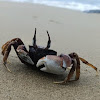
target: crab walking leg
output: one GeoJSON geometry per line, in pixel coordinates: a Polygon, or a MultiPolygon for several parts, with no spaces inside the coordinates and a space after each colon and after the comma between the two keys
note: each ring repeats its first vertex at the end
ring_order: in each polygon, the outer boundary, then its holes
{"type": "Polygon", "coordinates": [[[23,43],[19,38],[15,38],[13,39],[12,40],[5,43],[2,47],[2,54],[4,55],[3,60],[4,64],[6,64],[7,60],[8,57],[11,50],[11,46],[13,46],[17,54],[17,51],[16,50],[19,45],[23,45],[23,43]]]}
{"type": "MultiPolygon", "coordinates": [[[[18,45],[23,45],[21,44],[25,45],[24,44],[21,40],[22,39],[16,38],[13,39],[5,43],[2,47],[2,52],[1,52],[3,56],[5,52],[10,44],[14,44],[15,41],[17,43],[18,41],[18,45]]],[[[15,49],[19,46],[15,46],[14,49],[15,49]]]]}
{"type": "Polygon", "coordinates": [[[4,65],[7,63],[7,59],[11,50],[11,46],[13,42],[9,43],[5,51],[4,50],[4,55],[3,59],[4,65]]]}
{"type": "Polygon", "coordinates": [[[3,56],[5,52],[7,47],[9,46],[7,45],[11,42],[10,41],[6,42],[2,47],[2,51],[1,53],[3,56]]]}
{"type": "Polygon", "coordinates": [[[16,42],[18,38],[15,38],[5,43],[2,47],[2,52],[1,52],[2,54],[3,56],[7,48],[10,43],[16,40],[16,42]]]}
{"type": "Polygon", "coordinates": [[[78,56],[76,56],[77,65],[76,68],[76,73],[75,80],[77,81],[79,79],[80,75],[80,61],[78,56]]]}
{"type": "Polygon", "coordinates": [[[11,50],[11,45],[10,43],[4,52],[4,56],[3,59],[4,65],[7,69],[10,73],[11,72],[9,68],[6,66],[7,62],[7,59],[11,50]]]}
{"type": "MultiPolygon", "coordinates": [[[[7,69],[10,73],[11,72],[9,68],[6,66],[8,56],[10,51],[5,51],[4,58],[3,59],[4,65],[7,69]]],[[[10,49],[11,49],[11,48],[10,47],[10,49]]]]}
{"type": "Polygon", "coordinates": [[[98,76],[98,73],[97,68],[93,65],[89,63],[89,62],[84,59],[80,57],[78,58],[85,64],[91,67],[95,70],[96,70],[98,76]]]}
{"type": "Polygon", "coordinates": [[[13,39],[5,43],[2,47],[2,55],[4,56],[3,59],[4,66],[8,69],[7,70],[11,72],[7,66],[6,67],[7,61],[7,59],[11,50],[11,46],[13,46],[17,54],[17,51],[16,50],[19,45],[24,45],[22,41],[20,40],[22,39],[16,38],[13,39]]]}
{"type": "Polygon", "coordinates": [[[57,84],[63,84],[69,82],[74,73],[75,69],[76,65],[77,67],[76,60],[77,59],[73,59],[73,64],[71,69],[68,75],[68,77],[66,77],[64,81],[56,82],[53,83],[57,84]]]}
{"type": "Polygon", "coordinates": [[[73,75],[77,64],[76,65],[76,61],[77,60],[73,59],[73,64],[71,69],[69,73],[67,78],[65,78],[64,83],[69,82],[67,81],[71,81],[70,80],[73,75]]]}
{"type": "Polygon", "coordinates": [[[11,71],[6,65],[5,63],[4,65],[7,69],[10,73],[11,71]]]}
{"type": "Polygon", "coordinates": [[[76,68],[76,73],[75,80],[77,81],[79,79],[80,75],[80,66],[79,64],[76,68]]]}

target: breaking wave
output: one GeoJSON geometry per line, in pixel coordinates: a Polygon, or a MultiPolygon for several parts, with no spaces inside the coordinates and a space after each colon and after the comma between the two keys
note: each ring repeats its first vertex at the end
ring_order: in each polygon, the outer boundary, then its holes
{"type": "Polygon", "coordinates": [[[84,11],[91,11],[89,10],[94,11],[100,10],[100,0],[91,0],[91,3],[90,0],[0,0],[1,1],[6,1],[21,2],[36,3],[40,4],[44,4],[45,5],[58,7],[71,9],[75,10],[84,11]]]}

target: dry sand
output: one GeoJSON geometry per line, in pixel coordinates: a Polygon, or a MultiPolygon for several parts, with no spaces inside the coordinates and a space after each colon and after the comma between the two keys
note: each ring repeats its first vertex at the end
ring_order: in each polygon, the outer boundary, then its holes
{"type": "MultiPolygon", "coordinates": [[[[58,8],[31,4],[24,4],[14,3],[0,2],[0,47],[7,41],[13,38],[18,37],[22,39],[28,49],[28,45],[32,45],[32,37],[34,32],[35,26],[37,29],[37,44],[39,45],[46,46],[47,42],[47,37],[46,30],[48,30],[50,34],[52,42],[51,45],[51,49],[57,50],[58,54],[63,53],[67,54],[72,52],[76,52],[82,57],[86,59],[93,64],[100,70],[100,15],[98,14],[87,14],[85,13],[58,8]]],[[[32,68],[21,63],[17,57],[13,49],[13,47],[9,57],[10,64],[8,64],[8,66],[12,72],[13,73],[9,73],[3,65],[2,62],[2,55],[0,55],[0,100],[100,100],[100,80],[99,76],[96,76],[96,73],[92,68],[88,67],[82,63],[81,64],[81,75],[79,80],[75,82],[71,82],[66,84],[67,85],[61,85],[53,84],[54,81],[59,81],[63,79],[63,78],[64,77],[55,75],[43,73],[36,70],[32,70],[32,68]]]]}

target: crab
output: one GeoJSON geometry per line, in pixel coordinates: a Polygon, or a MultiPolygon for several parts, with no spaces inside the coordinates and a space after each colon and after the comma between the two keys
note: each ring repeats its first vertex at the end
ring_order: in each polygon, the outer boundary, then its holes
{"type": "Polygon", "coordinates": [[[57,55],[57,52],[51,49],[49,49],[51,44],[51,40],[48,32],[47,30],[48,40],[48,42],[46,47],[37,46],[36,41],[36,29],[35,27],[35,31],[33,39],[33,43],[32,47],[30,44],[29,47],[29,51],[27,50],[24,44],[20,38],[15,38],[5,43],[2,47],[2,52],[1,52],[3,56],[3,63],[5,67],[6,67],[9,72],[11,72],[9,68],[7,66],[7,61],[9,54],[11,50],[11,46],[13,46],[16,53],[21,62],[27,65],[37,66],[36,65],[39,59],[47,55],[57,55]]]}
{"type": "Polygon", "coordinates": [[[69,73],[68,76],[63,80],[65,81],[57,82],[53,82],[56,83],[62,84],[70,81],[77,81],[79,79],[80,75],[80,60],[85,64],[91,67],[97,71],[97,68],[95,66],[88,62],[84,59],[80,57],[79,57],[77,53],[74,52],[69,54],[68,55],[62,54],[58,56],[54,55],[47,55],[47,56],[42,58],[39,60],[38,61],[36,66],[38,67],[42,65],[44,65],[44,67],[40,69],[42,71],[55,74],[60,75],[60,74],[64,74],[66,71],[66,69],[70,67],[71,68],[69,73]],[[76,71],[75,80],[70,80],[72,77],[74,73],[74,71],[76,71]]]}

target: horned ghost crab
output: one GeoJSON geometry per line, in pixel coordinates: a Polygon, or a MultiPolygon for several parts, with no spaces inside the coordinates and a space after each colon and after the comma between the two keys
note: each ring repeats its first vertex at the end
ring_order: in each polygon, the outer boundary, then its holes
{"type": "Polygon", "coordinates": [[[74,52],[67,55],[63,54],[62,54],[58,56],[54,55],[47,55],[47,56],[40,59],[37,63],[37,67],[42,66],[40,65],[45,65],[45,67],[44,67],[39,70],[50,73],[56,74],[60,75],[58,74],[64,74],[67,68],[71,67],[70,71],[68,75],[65,79],[64,81],[58,82],[53,82],[56,83],[61,83],[59,84],[65,83],[70,81],[72,80],[70,80],[74,73],[75,70],[76,72],[75,80],[73,81],[77,81],[79,79],[80,75],[80,60],[85,64],[91,67],[97,71],[97,68],[88,62],[84,59],[80,57],[75,53],[74,52]]]}
{"type": "Polygon", "coordinates": [[[66,69],[70,67],[71,68],[69,73],[67,77],[63,80],[65,81],[57,82],[53,82],[56,83],[62,83],[60,84],[65,83],[71,81],[71,77],[72,77],[74,72],[76,71],[75,81],[79,79],[80,75],[80,60],[84,63],[91,67],[97,71],[97,68],[88,62],[84,59],[80,57],[75,53],[71,53],[67,55],[63,54],[62,54],[58,56],[57,57],[57,52],[51,49],[49,49],[51,44],[51,40],[48,32],[47,30],[48,40],[48,42],[46,47],[43,47],[37,46],[36,41],[36,29],[35,27],[35,31],[33,39],[33,45],[31,46],[29,46],[29,52],[26,48],[24,44],[20,38],[15,38],[5,43],[2,47],[3,62],[5,67],[7,68],[7,70],[11,72],[9,68],[6,66],[7,62],[7,59],[11,50],[11,46],[13,46],[16,53],[21,62],[27,65],[31,65],[34,66],[40,70],[46,72],[56,74],[63,74],[66,70],[66,69]]]}
{"type": "Polygon", "coordinates": [[[39,59],[47,55],[57,55],[57,52],[53,50],[49,49],[51,44],[51,40],[48,32],[47,30],[48,40],[48,42],[46,47],[43,47],[37,46],[36,41],[36,29],[35,27],[35,31],[33,39],[33,45],[31,46],[29,46],[29,51],[27,50],[24,44],[20,38],[15,38],[5,43],[2,47],[3,62],[5,67],[7,68],[7,70],[11,72],[9,68],[6,66],[7,62],[7,59],[11,50],[11,46],[13,46],[16,53],[21,62],[27,65],[31,65],[36,66],[37,63],[39,59]]]}

